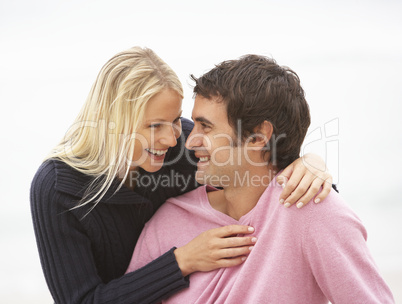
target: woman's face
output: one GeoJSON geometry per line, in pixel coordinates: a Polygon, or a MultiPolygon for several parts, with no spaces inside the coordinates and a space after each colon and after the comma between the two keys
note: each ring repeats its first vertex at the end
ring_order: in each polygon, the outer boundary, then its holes
{"type": "Polygon", "coordinates": [[[168,148],[176,145],[181,133],[181,120],[180,122],[182,100],[181,96],[175,91],[171,89],[165,89],[149,100],[145,110],[143,121],[135,135],[135,146],[132,161],[132,169],[139,167],[149,172],[153,172],[157,171],[162,167],[166,153],[168,148]]]}

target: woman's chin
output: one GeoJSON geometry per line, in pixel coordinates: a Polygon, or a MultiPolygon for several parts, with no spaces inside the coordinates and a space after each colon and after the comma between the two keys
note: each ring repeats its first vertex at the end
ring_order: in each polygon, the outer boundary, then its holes
{"type": "Polygon", "coordinates": [[[140,167],[142,168],[142,169],[150,173],[156,172],[160,170],[162,168],[163,164],[163,162],[161,163],[154,164],[150,165],[152,164],[148,164],[140,167]]]}

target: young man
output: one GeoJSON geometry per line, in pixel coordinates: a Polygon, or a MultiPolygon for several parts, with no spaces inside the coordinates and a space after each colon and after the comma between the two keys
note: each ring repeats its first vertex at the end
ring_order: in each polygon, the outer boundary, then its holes
{"type": "MultiPolygon", "coordinates": [[[[316,205],[311,203],[300,210],[293,208],[284,208],[277,203],[281,189],[275,182],[275,175],[299,156],[300,148],[310,123],[310,114],[298,76],[290,69],[278,66],[273,60],[261,56],[249,55],[236,60],[223,62],[197,80],[194,90],[196,95],[192,116],[195,126],[186,143],[187,148],[194,150],[198,159],[197,180],[201,183],[223,188],[220,190],[206,186],[167,201],[146,225],[135,249],[129,271],[139,268],[174,246],[180,247],[202,232],[215,227],[234,224],[254,226],[255,245],[241,266],[191,274],[191,286],[168,299],[167,303],[324,303],[330,301],[334,303],[394,303],[391,292],[379,273],[366,245],[366,231],[359,219],[347,206],[336,192],[332,191],[323,203],[316,205]]],[[[185,276],[186,261],[178,260],[185,276]]]]}

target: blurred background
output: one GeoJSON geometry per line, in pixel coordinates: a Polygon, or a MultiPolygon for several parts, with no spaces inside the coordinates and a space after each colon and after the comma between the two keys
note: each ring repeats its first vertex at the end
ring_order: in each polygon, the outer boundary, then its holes
{"type": "Polygon", "coordinates": [[[221,61],[252,53],[273,57],[279,64],[289,66],[299,74],[311,109],[312,124],[303,148],[303,153],[314,152],[325,159],[343,196],[360,217],[368,230],[368,244],[383,276],[393,291],[396,302],[402,303],[402,225],[402,207],[400,198],[402,131],[400,116],[402,112],[402,1],[391,0],[373,1],[369,0],[307,1],[286,0],[212,1],[55,1],[1,0],[0,5],[0,100],[1,104],[0,135],[1,172],[0,177],[0,298],[3,303],[52,303],[41,269],[32,227],[29,203],[29,189],[31,180],[43,158],[63,136],[77,115],[101,67],[113,55],[135,45],[150,47],[177,72],[185,88],[184,117],[190,118],[193,101],[190,74],[199,76],[221,61]]]}

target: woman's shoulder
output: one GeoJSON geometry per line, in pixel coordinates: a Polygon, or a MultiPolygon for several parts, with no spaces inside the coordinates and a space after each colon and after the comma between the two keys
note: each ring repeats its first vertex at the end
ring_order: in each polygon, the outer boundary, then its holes
{"type": "Polygon", "coordinates": [[[30,201],[31,211],[34,221],[45,218],[49,219],[62,214],[72,214],[77,217],[86,214],[88,208],[78,208],[72,213],[63,213],[76,206],[82,197],[82,192],[86,184],[81,176],[82,174],[61,160],[52,159],[48,159],[40,165],[32,181],[30,189],[30,201]]]}
{"type": "Polygon", "coordinates": [[[65,193],[81,198],[85,189],[85,187],[90,181],[90,177],[81,173],[62,161],[57,159],[48,159],[43,162],[38,169],[31,183],[31,195],[43,193],[42,194],[58,192],[65,193]]]}
{"type": "Polygon", "coordinates": [[[30,197],[31,209],[34,216],[40,214],[47,215],[53,207],[52,202],[52,198],[55,194],[56,174],[55,164],[54,160],[46,160],[41,164],[36,173],[32,181],[30,191],[30,197]]]}
{"type": "Polygon", "coordinates": [[[55,160],[51,159],[48,159],[42,163],[36,172],[32,181],[31,185],[31,189],[47,188],[54,184],[56,179],[55,160]]]}
{"type": "Polygon", "coordinates": [[[191,132],[194,126],[194,123],[190,120],[186,118],[181,118],[182,128],[182,130],[185,138],[186,140],[188,136],[191,132]]]}

